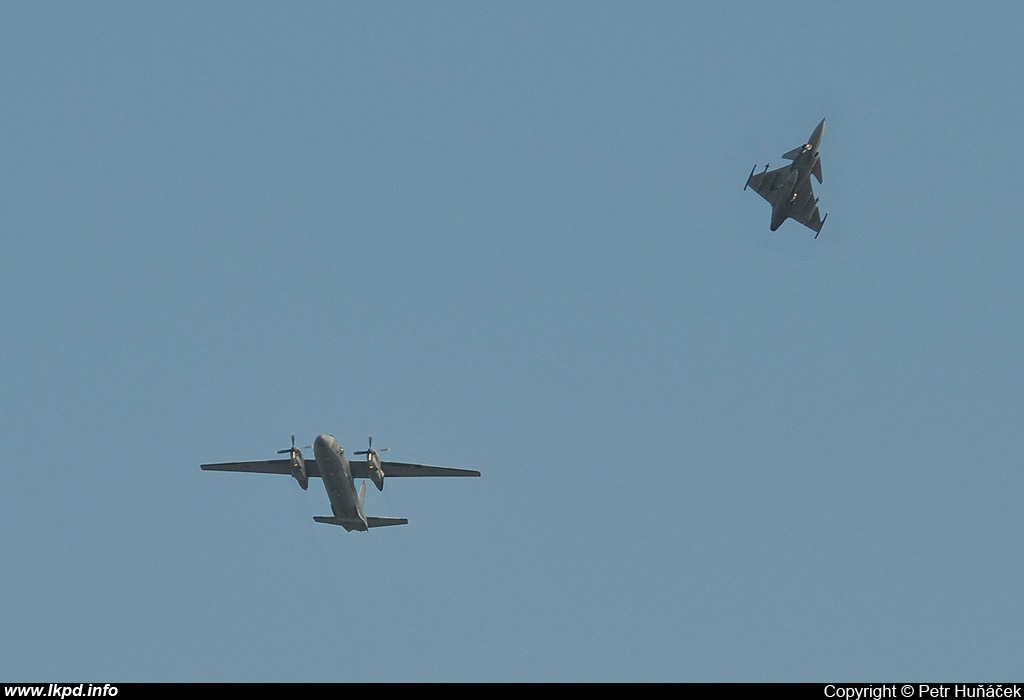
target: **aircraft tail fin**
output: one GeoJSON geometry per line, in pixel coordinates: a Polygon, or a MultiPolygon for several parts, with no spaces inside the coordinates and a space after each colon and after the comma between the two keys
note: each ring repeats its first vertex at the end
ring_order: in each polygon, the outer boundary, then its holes
{"type": "Polygon", "coordinates": [[[407,518],[376,517],[365,515],[364,504],[367,484],[364,480],[358,493],[358,507],[360,515],[365,519],[366,528],[372,528],[396,525],[403,525],[408,523],[407,518]]]}
{"type": "Polygon", "coordinates": [[[404,518],[382,517],[366,517],[364,509],[364,505],[366,490],[366,484],[364,480],[357,496],[358,518],[340,518],[336,516],[314,516],[314,521],[318,523],[337,525],[344,527],[348,531],[365,531],[371,528],[408,524],[408,520],[404,518]]]}
{"type": "Polygon", "coordinates": [[[365,516],[364,505],[366,489],[366,483],[364,480],[358,493],[358,508],[360,515],[365,516]]]}

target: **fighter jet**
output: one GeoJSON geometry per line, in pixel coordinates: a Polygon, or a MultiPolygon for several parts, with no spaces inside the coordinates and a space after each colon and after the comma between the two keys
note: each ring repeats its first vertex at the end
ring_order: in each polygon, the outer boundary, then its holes
{"type": "Polygon", "coordinates": [[[289,454],[288,459],[208,464],[201,465],[202,470],[260,473],[291,474],[303,490],[307,489],[309,477],[319,477],[323,480],[333,512],[333,516],[314,516],[314,522],[339,525],[349,531],[366,531],[371,528],[408,524],[407,518],[380,517],[366,516],[364,508],[366,482],[356,491],[354,479],[371,479],[382,491],[385,477],[442,476],[481,476],[479,471],[405,463],[381,461],[377,450],[372,447],[372,435],[367,450],[354,453],[367,456],[367,461],[349,460],[335,436],[321,433],[315,440],[312,446],[316,460],[304,460],[301,449],[296,447],[293,434],[291,448],[279,450],[277,454],[289,454]]]}
{"type": "Polygon", "coordinates": [[[757,165],[752,169],[744,189],[751,187],[772,205],[771,231],[776,231],[786,218],[791,218],[815,231],[817,237],[827,217],[820,217],[810,178],[812,173],[821,184],[822,180],[822,170],[818,149],[822,136],[825,120],[823,119],[812,133],[807,143],[786,153],[782,157],[793,162],[788,165],[770,172],[767,165],[762,173],[754,175],[757,165]]]}

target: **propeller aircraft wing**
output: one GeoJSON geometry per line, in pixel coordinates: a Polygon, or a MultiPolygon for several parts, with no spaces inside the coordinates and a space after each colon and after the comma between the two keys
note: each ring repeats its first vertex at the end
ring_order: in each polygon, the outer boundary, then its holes
{"type": "MultiPolygon", "coordinates": [[[[388,478],[395,477],[434,477],[481,476],[480,471],[417,464],[385,461],[382,466],[388,478]]],[[[271,460],[202,464],[201,469],[211,471],[223,471],[253,473],[282,474],[288,475],[292,473],[292,465],[289,459],[275,459],[271,460]]],[[[370,478],[369,462],[360,460],[349,461],[353,478],[370,478]]],[[[322,478],[315,459],[305,459],[307,476],[322,478]]]]}

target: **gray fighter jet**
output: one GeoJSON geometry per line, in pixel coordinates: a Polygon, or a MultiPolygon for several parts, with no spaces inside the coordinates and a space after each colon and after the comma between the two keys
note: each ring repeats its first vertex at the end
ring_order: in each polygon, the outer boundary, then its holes
{"type": "Polygon", "coordinates": [[[203,470],[259,473],[290,474],[296,479],[303,490],[307,489],[309,477],[322,477],[332,508],[333,516],[315,516],[316,522],[343,526],[348,531],[366,531],[371,528],[408,524],[407,518],[379,517],[366,516],[364,508],[366,485],[365,480],[357,493],[354,479],[371,479],[381,491],[386,477],[441,476],[481,476],[479,471],[405,463],[381,461],[377,450],[372,447],[372,435],[367,450],[354,453],[367,456],[367,461],[349,460],[335,437],[321,433],[312,444],[316,460],[305,460],[300,449],[296,447],[293,434],[291,448],[280,450],[277,454],[289,454],[288,459],[209,464],[200,465],[203,470]]]}
{"type": "Polygon", "coordinates": [[[810,178],[812,173],[821,184],[822,170],[818,150],[825,122],[824,118],[814,130],[807,143],[786,153],[782,157],[792,161],[789,165],[769,172],[767,164],[763,173],[754,175],[755,164],[744,188],[751,187],[772,205],[771,231],[776,231],[786,218],[791,218],[815,231],[817,237],[827,217],[820,217],[810,178]]]}

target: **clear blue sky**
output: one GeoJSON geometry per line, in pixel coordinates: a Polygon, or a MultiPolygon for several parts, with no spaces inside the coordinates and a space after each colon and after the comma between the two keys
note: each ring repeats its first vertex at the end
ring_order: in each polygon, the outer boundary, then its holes
{"type": "Polygon", "coordinates": [[[4,3],[0,8],[0,423],[4,476],[0,499],[0,679],[14,681],[763,681],[1019,679],[1024,635],[1022,276],[1024,6],[1018,3],[534,3],[399,3],[4,3]],[[289,477],[202,473],[200,462],[270,458],[295,432],[302,445],[329,431],[352,451],[372,433],[393,459],[482,470],[480,480],[396,480],[366,497],[369,514],[409,517],[409,526],[356,534],[312,522],[330,509],[319,480],[303,493],[289,477]],[[790,221],[771,234],[769,205],[742,185],[754,163],[779,165],[824,116],[822,210],[832,213],[820,237],[790,221]]]}

